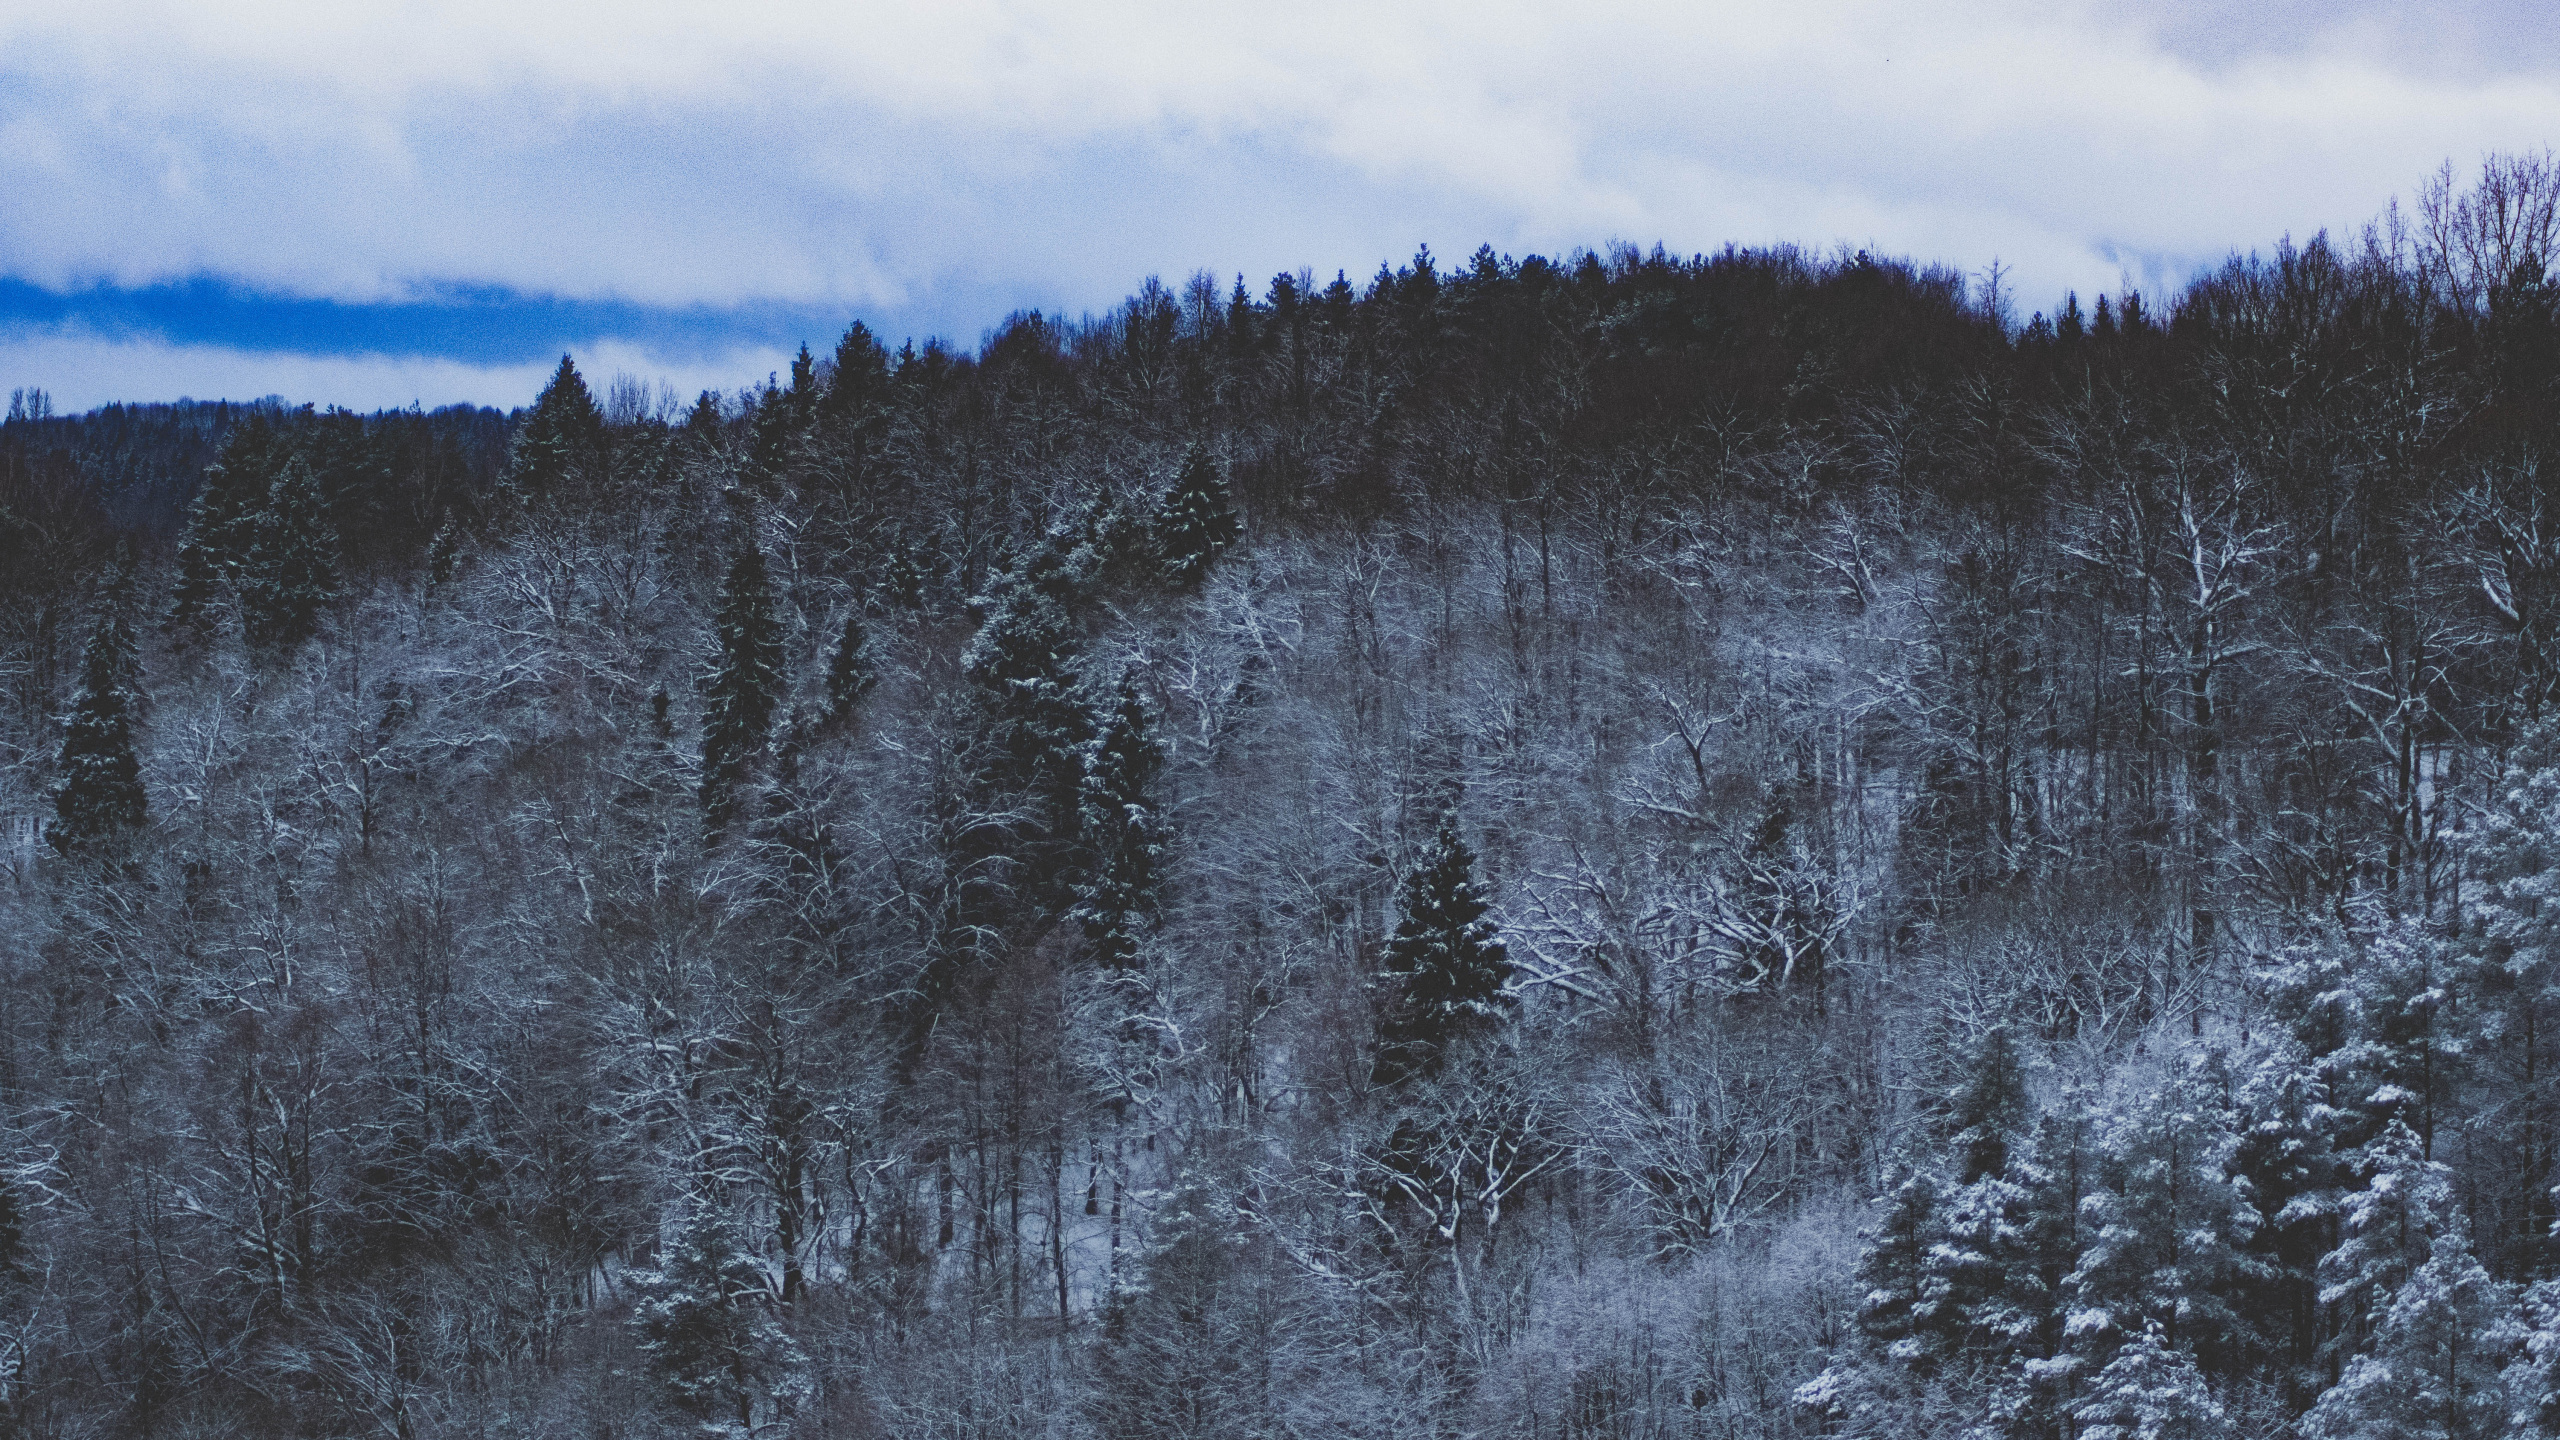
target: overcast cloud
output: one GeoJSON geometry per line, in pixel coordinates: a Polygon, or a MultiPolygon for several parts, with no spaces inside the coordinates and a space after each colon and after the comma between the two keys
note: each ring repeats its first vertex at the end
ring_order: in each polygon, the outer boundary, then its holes
{"type": "Polygon", "coordinates": [[[2031,307],[2132,282],[2158,290],[2234,250],[2361,224],[2439,165],[2560,139],[2560,58],[2539,11],[2500,2],[2431,7],[2423,25],[2385,8],[2274,0],[2248,5],[1805,3],[1790,6],[1031,4],[681,6],[434,0],[236,5],[0,0],[0,385],[45,384],[61,404],[264,392],[354,404],[521,403],[559,349],[690,387],[757,380],[802,336],[822,347],[857,314],[889,334],[975,339],[1013,307],[1099,311],[1148,274],[1368,271],[1425,243],[1453,260],[1485,241],[1514,254],[1627,240],[1685,251],[1780,240],[1866,246],[1977,270],[1999,257],[2031,307]]]}

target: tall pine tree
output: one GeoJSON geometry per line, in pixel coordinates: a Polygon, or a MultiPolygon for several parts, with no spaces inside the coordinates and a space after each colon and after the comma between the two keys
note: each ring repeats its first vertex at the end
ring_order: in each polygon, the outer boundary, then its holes
{"type": "Polygon", "coordinates": [[[1513,971],[1473,875],[1474,856],[1451,823],[1444,823],[1433,844],[1404,883],[1404,916],[1386,948],[1377,1021],[1378,1045],[1375,1070],[1380,1083],[1395,1084],[1411,1077],[1437,1075],[1451,1047],[1496,1028],[1516,1003],[1503,989],[1513,971]]]}
{"type": "Polygon", "coordinates": [[[1094,860],[1069,917],[1081,925],[1099,964],[1116,972],[1137,963],[1141,941],[1157,922],[1156,863],[1162,849],[1162,826],[1155,809],[1154,786],[1164,757],[1149,731],[1146,706],[1131,677],[1123,676],[1115,703],[1095,741],[1087,748],[1080,812],[1083,839],[1094,860]]]}
{"type": "Polygon", "coordinates": [[[254,412],[228,434],[216,463],[209,467],[190,507],[187,524],[179,542],[170,623],[173,628],[200,638],[208,634],[252,544],[257,518],[263,509],[283,455],[279,439],[264,416],[254,412]]]}
{"type": "Polygon", "coordinates": [[[1197,587],[1219,555],[1241,536],[1242,529],[1217,466],[1206,447],[1195,441],[1188,449],[1172,491],[1156,519],[1157,538],[1167,579],[1179,589],[1197,587]]]}
{"type": "Polygon", "coordinates": [[[569,355],[564,354],[555,372],[517,429],[501,484],[526,506],[560,492],[574,481],[586,478],[605,464],[608,439],[604,419],[592,393],[569,355]]]}
{"type": "Polygon", "coordinates": [[[828,706],[826,719],[829,726],[842,726],[851,720],[854,710],[876,681],[875,667],[868,645],[868,635],[859,601],[848,608],[845,624],[831,659],[827,677],[828,706]]]}
{"type": "Polygon", "coordinates": [[[135,735],[139,666],[136,639],[118,604],[103,606],[84,653],[82,683],[65,731],[52,798],[54,813],[45,830],[46,841],[64,855],[113,855],[121,852],[139,831],[147,815],[135,735]]]}
{"type": "Polygon", "coordinates": [[[739,790],[750,780],[770,734],[784,688],[782,630],[764,558],[749,526],[745,526],[729,567],[716,620],[717,649],[706,685],[701,792],[707,832],[715,841],[734,817],[739,790]]]}
{"type": "Polygon", "coordinates": [[[238,582],[245,635],[252,647],[272,654],[287,653],[315,633],[322,610],[338,596],[339,541],[317,475],[307,461],[295,454],[280,467],[258,520],[238,582]]]}

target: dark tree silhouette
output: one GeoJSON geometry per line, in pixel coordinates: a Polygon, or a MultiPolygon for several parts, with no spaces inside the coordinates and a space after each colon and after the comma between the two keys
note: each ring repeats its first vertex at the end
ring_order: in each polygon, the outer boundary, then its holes
{"type": "Polygon", "coordinates": [[[1451,824],[1445,824],[1403,886],[1404,916],[1386,947],[1380,979],[1376,1073],[1382,1084],[1438,1073],[1452,1047],[1493,1030],[1517,1003],[1504,992],[1513,970],[1473,875],[1474,856],[1451,824]]]}

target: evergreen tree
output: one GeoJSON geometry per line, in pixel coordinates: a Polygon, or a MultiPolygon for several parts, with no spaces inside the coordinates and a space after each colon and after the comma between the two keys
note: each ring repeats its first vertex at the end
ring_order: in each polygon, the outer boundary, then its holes
{"type": "Polygon", "coordinates": [[[743,526],[715,617],[717,649],[706,685],[701,792],[707,831],[716,840],[733,816],[738,790],[750,780],[769,737],[785,686],[782,631],[765,561],[750,526],[743,526]]]}
{"type": "Polygon", "coordinates": [[[2430,1258],[2436,1237],[2454,1220],[2451,1171],[2425,1159],[2417,1135],[2396,1119],[2362,1151],[2363,1186],[2344,1195],[2340,1208],[2344,1233],[2341,1242],[2320,1261],[2321,1302],[2342,1308],[2345,1318],[2343,1339],[2351,1348],[2362,1343],[2408,1278],[2430,1258]]]}
{"type": "Polygon", "coordinates": [[[1099,964],[1116,972],[1136,964],[1141,941],[1157,922],[1156,861],[1162,850],[1163,828],[1155,812],[1154,787],[1164,757],[1150,733],[1146,706],[1131,677],[1123,675],[1116,704],[1086,751],[1080,814],[1082,838],[1095,859],[1070,917],[1082,926],[1099,964]]]}
{"type": "Polygon", "coordinates": [[[138,647],[120,606],[111,603],[101,610],[84,652],[82,681],[65,731],[52,798],[54,814],[44,830],[47,841],[64,855],[115,854],[125,849],[145,821],[146,803],[134,733],[138,703],[134,687],[139,675],[138,647]]]}
{"type": "Polygon", "coordinates": [[[2221,1405],[2212,1398],[2191,1356],[2166,1342],[2160,1323],[2152,1322],[2126,1341],[2091,1381],[2087,1397],[2073,1409],[2079,1440],[2219,1440],[2236,1434],[2221,1405]]]}
{"type": "Polygon", "coordinates": [[[2361,1125],[2361,1117],[2335,1108],[2325,1068],[2308,1054],[2296,1035],[2276,1036],[2240,1089],[2239,1110],[2246,1120],[2227,1168],[2256,1213],[2255,1231],[2247,1243],[2248,1263],[2238,1278],[2234,1304],[2245,1325],[2246,1341],[2260,1362],[2272,1368],[2276,1385],[2291,1410],[2303,1410],[2332,1376],[2320,1359],[2330,1311],[2320,1303],[2317,1269],[2336,1237],[2340,1196],[2349,1175],[2338,1145],[2340,1131],[2361,1125]]]}
{"type": "Polygon", "coordinates": [[[2024,1070],[2007,1026],[1993,1026],[1978,1043],[1965,1084],[1956,1091],[1950,1116],[1957,1163],[1956,1182],[1966,1186],[1986,1176],[1998,1176],[2008,1167],[2010,1142],[2024,1131],[2032,1118],[2024,1070]]]}
{"type": "Polygon", "coordinates": [[[2309,1440],[2489,1440],[2512,1433],[2505,1367],[2523,1339],[2511,1292],[2489,1275],[2472,1254],[2457,1213],[2448,1209],[2428,1247],[2427,1259],[2402,1281],[2376,1326],[2371,1348],[2355,1357],[2307,1417],[2301,1430],[2309,1440]]]}
{"type": "Polygon", "coordinates": [[[2159,1321],[2169,1343],[2213,1358],[2230,1342],[2236,1327],[2228,1296],[2246,1265],[2243,1249],[2257,1218],[2225,1170],[2234,1142],[2230,1117],[2221,1103],[2221,1075],[2214,1057],[2199,1055],[2172,1060],[2168,1077],[2106,1117],[2098,1149],[2100,1182],[2083,1201],[2085,1246],[2078,1265],[2066,1281],[2072,1346],[2085,1361],[2096,1363],[2148,1322],[2159,1321]]]}
{"type": "Polygon", "coordinates": [[[786,388],[767,382],[756,411],[749,455],[749,475],[765,494],[779,493],[798,459],[801,441],[818,415],[820,399],[812,354],[804,343],[793,360],[790,385],[786,388]]]}
{"type": "Polygon", "coordinates": [[[518,429],[501,482],[504,489],[528,505],[561,492],[569,484],[602,467],[608,442],[604,417],[570,356],[566,354],[518,429]]]}
{"type": "Polygon", "coordinates": [[[659,1268],[632,1276],[638,1299],[631,1318],[639,1347],[675,1409],[698,1420],[712,1433],[752,1433],[761,1410],[777,1401],[786,1404],[806,1392],[805,1359],[775,1313],[772,1294],[756,1257],[740,1244],[725,1218],[696,1202],[669,1247],[659,1268]]]}
{"type": "Polygon", "coordinates": [[[1830,1432],[1860,1437],[1893,1434],[1935,1379],[1941,1355],[1937,1345],[1943,1333],[1929,1274],[1930,1255],[1943,1235],[1939,1214],[1943,1185],[1928,1168],[1910,1168],[1891,1192],[1877,1200],[1854,1275],[1859,1292],[1854,1335],[1835,1353],[1823,1372],[1793,1395],[1795,1406],[1816,1418],[1830,1432]]]}
{"type": "Polygon", "coordinates": [[[1018,884],[1043,893],[1072,857],[1084,771],[1082,749],[1092,735],[1091,718],[1077,698],[1074,664],[1079,645],[1071,611],[1080,602],[1093,557],[1071,537],[1055,535],[998,586],[982,624],[961,657],[971,713],[964,728],[967,829],[957,849],[967,866],[984,874],[982,897],[1018,884]],[[1000,858],[999,875],[979,862],[1000,858]]]}
{"type": "MultiPolygon", "coordinates": [[[[2304,1434],[2323,1440],[2379,1440],[2385,1436],[2467,1440],[2506,1434],[2510,1399],[2506,1366],[2525,1340],[2511,1292],[2490,1277],[2473,1254],[2448,1167],[2425,1158],[2419,1136],[2396,1119],[2365,1150],[2365,1186],[2344,1198],[2344,1240],[2322,1263],[2322,1300],[2345,1311],[2342,1340],[2362,1345],[2306,1420],[2304,1434]]],[[[2523,1390],[2532,1390],[2529,1359],[2515,1378],[2523,1390]]]]}
{"type": "Polygon", "coordinates": [[[228,434],[217,462],[208,468],[189,510],[187,524],[179,542],[170,625],[200,636],[210,632],[217,611],[246,558],[284,452],[265,415],[254,412],[228,434]]]}
{"type": "Polygon", "coordinates": [[[285,462],[274,480],[238,580],[244,632],[253,648],[276,654],[289,653],[312,635],[324,608],[337,597],[339,541],[315,472],[298,454],[285,462]]]}
{"type": "Polygon", "coordinates": [[[1411,1077],[1437,1075],[1451,1047],[1497,1026],[1516,1003],[1503,989],[1513,971],[1473,875],[1474,858],[1451,822],[1444,822],[1432,846],[1403,884],[1404,917],[1385,949],[1375,1072],[1380,1083],[1393,1085],[1411,1077]]]}
{"type": "Polygon", "coordinates": [[[2544,1274],[2554,1262],[2555,1184],[2560,1178],[2560,1069],[2560,906],[2550,902],[2560,891],[2560,725],[2545,720],[2519,738],[2494,796],[2457,838],[2463,905],[2473,922],[2465,927],[2466,979],[2476,979],[2464,1023],[2465,1061],[2507,1098],[2483,1123],[2495,1128],[2507,1224],[2477,1237],[2482,1253],[2501,1260],[2510,1273],[2544,1274]]]}
{"type": "Polygon", "coordinates": [[[840,726],[850,721],[854,709],[874,685],[876,680],[860,603],[848,607],[845,624],[830,662],[827,680],[828,724],[840,726]]]}
{"type": "Polygon", "coordinates": [[[1219,554],[1241,537],[1241,527],[1216,464],[1205,447],[1196,441],[1188,449],[1172,491],[1156,519],[1156,533],[1167,579],[1179,589],[1197,587],[1219,554]]]}
{"type": "Polygon", "coordinates": [[[2560,1280],[2544,1279],[2529,1285],[2521,1299],[2519,1353],[2504,1377],[2511,1403],[2511,1433],[2546,1440],[2560,1436],[2560,1280]]]}

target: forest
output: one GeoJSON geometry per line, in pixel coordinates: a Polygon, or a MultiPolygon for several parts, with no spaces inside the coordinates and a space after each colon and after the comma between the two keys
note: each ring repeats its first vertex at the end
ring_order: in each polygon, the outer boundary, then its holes
{"type": "Polygon", "coordinates": [[[1103,316],[1011,315],[970,350],[849,330],[761,382],[696,397],[562,363],[527,408],[353,413],[277,400],[55,409],[21,390],[0,434],[0,1434],[29,1437],[1446,1437],[2109,1440],[2560,1435],[2560,169],[2546,154],[2443,171],[2354,237],[2279,242],[2164,293],[2072,298],[2021,321],[2000,274],[1789,248],[1414,257],[1372,277],[1152,280],[1103,316]]]}

